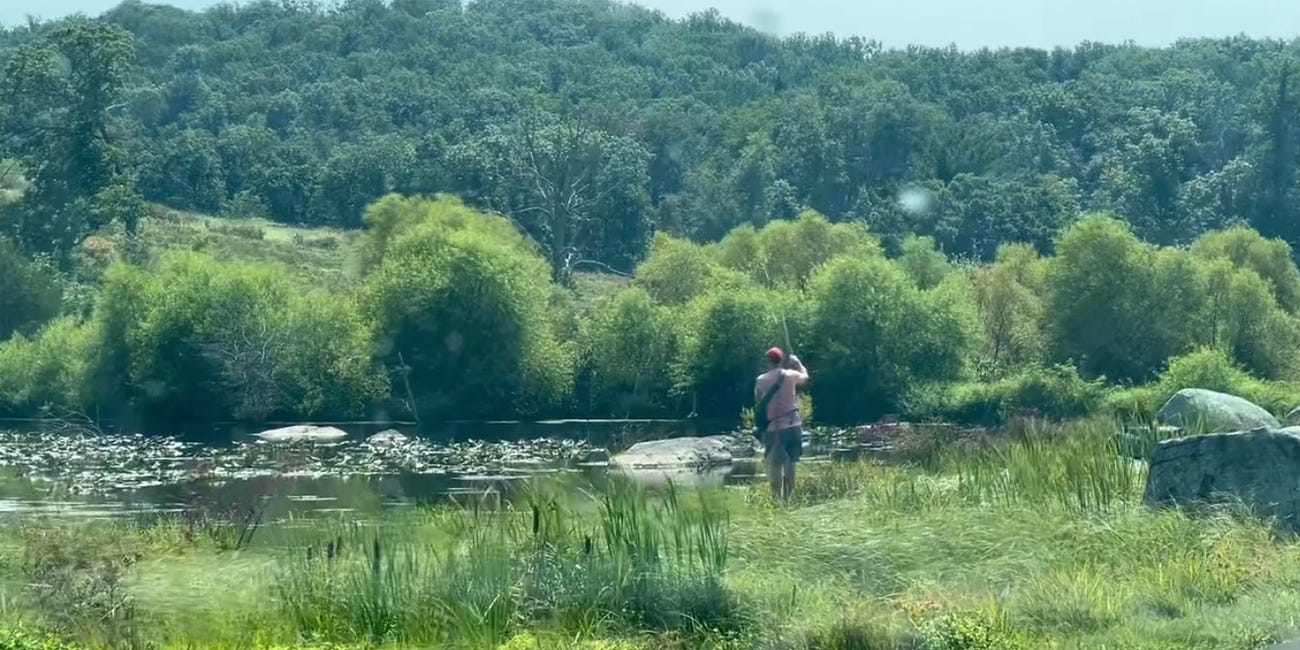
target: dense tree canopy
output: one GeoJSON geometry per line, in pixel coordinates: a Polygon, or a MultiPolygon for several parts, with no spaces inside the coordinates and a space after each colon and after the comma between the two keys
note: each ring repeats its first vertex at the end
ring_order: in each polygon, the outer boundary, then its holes
{"type": "Polygon", "coordinates": [[[75,147],[99,173],[83,175],[87,187],[59,185],[57,170],[33,167],[37,190],[90,199],[112,182],[119,161],[136,172],[143,197],[179,208],[317,224],[359,225],[366,205],[387,193],[451,193],[509,216],[545,247],[554,277],[563,280],[584,264],[631,271],[656,230],[701,240],[716,240],[740,224],[759,225],[813,208],[833,221],[865,220],[893,247],[909,234],[928,235],[948,254],[991,260],[1003,242],[1029,242],[1046,253],[1056,232],[1083,211],[1111,211],[1152,244],[1188,244],[1202,232],[1240,221],[1293,245],[1299,242],[1300,134],[1292,125],[1300,100],[1297,44],[1249,39],[1189,40],[1161,49],[1087,43],[1073,48],[963,52],[931,48],[884,50],[874,42],[818,36],[772,37],[705,12],[682,20],[606,0],[347,0],[261,0],[193,12],[127,0],[94,23],[71,21],[19,26],[0,33],[0,52],[9,78],[46,109],[5,111],[28,122],[67,114],[64,130],[11,145],[60,161],[59,147],[75,147]],[[922,187],[929,210],[910,210],[897,199],[906,186],[922,187]],[[65,79],[51,72],[56,56],[83,70],[65,79]]]}

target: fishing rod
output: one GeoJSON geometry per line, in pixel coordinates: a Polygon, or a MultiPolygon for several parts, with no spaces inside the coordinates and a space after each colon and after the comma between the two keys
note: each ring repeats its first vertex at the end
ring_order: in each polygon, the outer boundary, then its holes
{"type": "MultiPolygon", "coordinates": [[[[783,328],[785,348],[787,355],[793,354],[794,350],[791,341],[787,320],[783,309],[779,308],[775,308],[783,328]]],[[[768,268],[770,265],[770,259],[767,248],[764,245],[762,268],[764,275],[770,288],[775,289],[775,284],[772,280],[768,268]]]]}

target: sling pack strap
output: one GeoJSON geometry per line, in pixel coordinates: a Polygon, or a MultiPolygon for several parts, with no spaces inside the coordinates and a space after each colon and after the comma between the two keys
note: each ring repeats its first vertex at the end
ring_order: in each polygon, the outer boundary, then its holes
{"type": "Polygon", "coordinates": [[[754,414],[756,427],[756,433],[760,435],[766,430],[768,422],[767,413],[767,408],[775,394],[781,387],[785,379],[785,373],[781,372],[773,386],[764,394],[755,408],[754,414]]]}

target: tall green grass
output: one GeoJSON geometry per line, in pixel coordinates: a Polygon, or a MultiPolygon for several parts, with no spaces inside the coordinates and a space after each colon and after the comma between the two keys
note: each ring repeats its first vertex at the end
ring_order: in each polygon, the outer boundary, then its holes
{"type": "Polygon", "coordinates": [[[1061,507],[1080,512],[1103,510],[1125,503],[1139,494],[1146,477],[1145,469],[1131,460],[1117,435],[1118,424],[1103,421],[1090,421],[1062,426],[1054,426],[1032,421],[1018,440],[992,445],[971,453],[949,455],[948,464],[956,475],[961,495],[980,503],[995,503],[1001,505],[1029,504],[1061,507]]]}
{"type": "Polygon", "coordinates": [[[335,530],[291,554],[276,566],[278,601],[301,635],[308,639],[345,643],[361,642],[438,643],[490,646],[504,642],[515,633],[536,626],[565,628],[581,632],[715,629],[744,623],[740,601],[722,584],[728,561],[729,512],[717,495],[705,492],[686,495],[672,488],[658,499],[620,479],[596,499],[594,514],[555,495],[536,489],[521,508],[506,504],[439,513],[429,530],[437,545],[415,535],[378,532],[355,526],[335,530]]]}

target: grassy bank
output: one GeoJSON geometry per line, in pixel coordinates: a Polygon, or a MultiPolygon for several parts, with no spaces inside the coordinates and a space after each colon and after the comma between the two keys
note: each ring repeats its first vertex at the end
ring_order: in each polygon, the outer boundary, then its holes
{"type": "Polygon", "coordinates": [[[758,485],[737,490],[651,494],[621,483],[594,497],[557,483],[538,484],[523,501],[501,506],[489,500],[462,510],[407,511],[370,520],[293,522],[260,531],[244,546],[227,518],[141,527],[97,523],[77,528],[30,522],[6,536],[0,558],[8,586],[3,603],[11,628],[39,641],[42,628],[81,645],[124,644],[195,648],[342,646],[505,648],[738,648],[827,650],[873,648],[1250,648],[1289,635],[1300,603],[1300,545],[1234,513],[1190,515],[1148,511],[1139,503],[1144,470],[1116,453],[1108,425],[1078,424],[1061,429],[1032,427],[1017,439],[995,443],[960,443],[914,454],[908,467],[862,463],[807,466],[797,504],[774,505],[758,485]]]}

